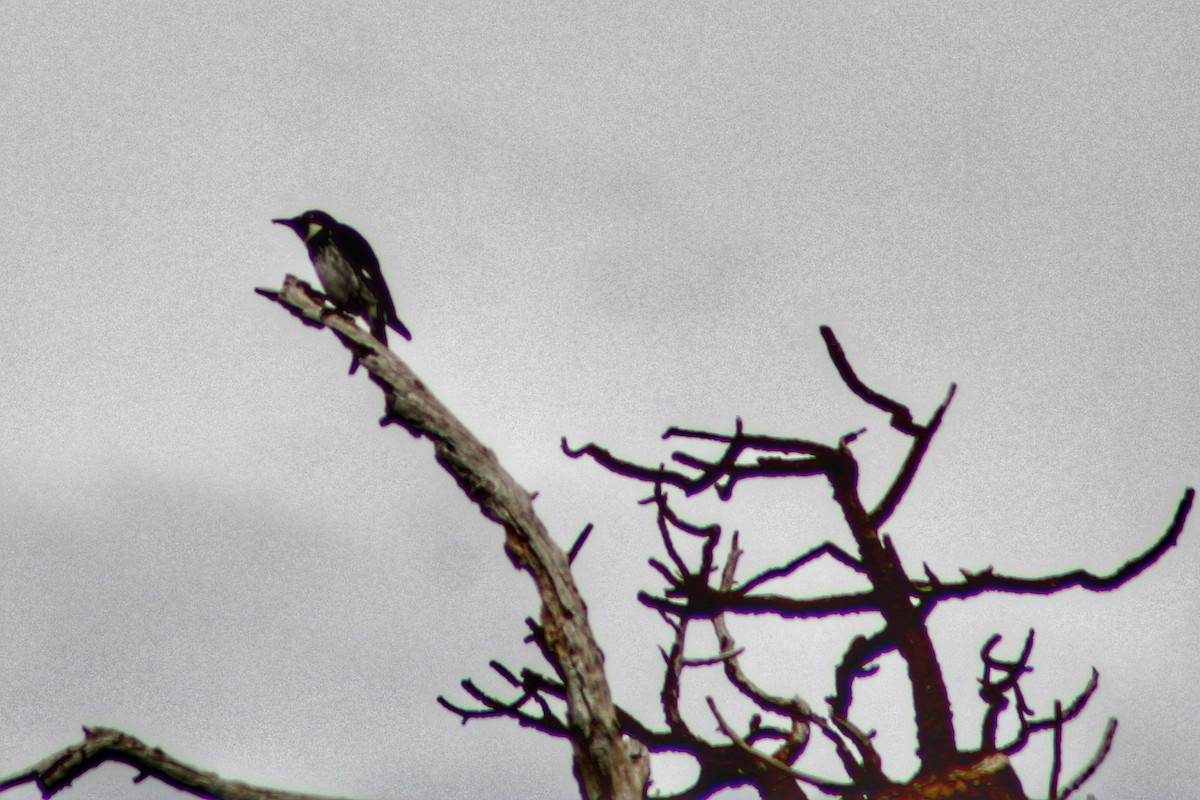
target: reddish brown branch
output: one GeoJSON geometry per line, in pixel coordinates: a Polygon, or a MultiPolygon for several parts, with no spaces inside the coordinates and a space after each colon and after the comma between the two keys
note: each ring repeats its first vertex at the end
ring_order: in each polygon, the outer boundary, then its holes
{"type": "Polygon", "coordinates": [[[1049,594],[1077,587],[1095,591],[1110,591],[1131,580],[1157,561],[1168,550],[1176,544],[1183,530],[1194,499],[1194,489],[1187,488],[1179,503],[1172,521],[1162,536],[1149,548],[1108,575],[1098,575],[1082,569],[1039,578],[1014,577],[997,573],[991,568],[975,573],[964,571],[962,582],[922,581],[915,584],[921,596],[932,602],[953,598],[960,599],[988,592],[1004,592],[1028,594],[1049,594]]]}
{"type": "Polygon", "coordinates": [[[924,429],[915,423],[908,407],[871,389],[859,379],[831,328],[827,326],[820,326],[820,332],[825,342],[830,358],[843,381],[851,391],[863,401],[890,414],[892,427],[906,435],[919,436],[924,429]]]}
{"type": "MultiPolygon", "coordinates": [[[[927,570],[927,580],[912,581],[910,596],[922,602],[925,615],[938,602],[948,599],[961,599],[988,592],[1048,594],[1078,587],[1096,591],[1111,591],[1140,574],[1176,544],[1182,532],[1194,498],[1194,490],[1189,488],[1181,499],[1172,522],[1157,542],[1111,574],[1100,576],[1082,569],[1040,578],[1007,576],[990,569],[975,573],[964,573],[964,581],[948,582],[937,579],[927,570]]],[[[724,612],[740,614],[772,614],[787,618],[816,618],[825,616],[879,611],[878,603],[872,592],[801,599],[771,594],[748,594],[744,586],[730,593],[695,587],[688,593],[670,593],[676,597],[690,597],[693,616],[711,616],[724,612]]],[[[682,615],[689,614],[689,605],[643,592],[638,597],[645,605],[664,612],[682,615]]]]}
{"type": "Polygon", "coordinates": [[[952,712],[947,687],[924,619],[932,606],[914,606],[912,599],[914,589],[894,549],[887,545],[862,503],[857,490],[858,467],[847,445],[838,449],[838,459],[828,474],[834,497],[859,548],[860,559],[872,585],[875,598],[886,625],[882,635],[891,641],[906,663],[916,719],[918,751],[923,770],[939,769],[952,765],[958,758],[952,712]]]}
{"type": "Polygon", "coordinates": [[[877,527],[883,525],[892,515],[910,486],[927,450],[943,419],[955,394],[956,385],[952,383],[945,399],[935,412],[929,423],[919,429],[898,474],[877,506],[871,512],[872,521],[877,527]]]}
{"type": "MultiPolygon", "coordinates": [[[[846,783],[830,781],[796,769],[772,755],[756,749],[725,720],[712,697],[707,697],[706,701],[717,723],[719,730],[733,742],[733,746],[742,752],[751,761],[743,767],[765,767],[775,772],[775,777],[797,780],[814,786],[829,794],[841,794],[858,787],[846,783]]],[[[773,784],[782,789],[784,785],[791,791],[799,791],[799,787],[790,782],[782,785],[773,784]]],[[[798,795],[773,795],[779,797],[797,796],[803,798],[803,792],[798,795]]]]}
{"type": "Polygon", "coordinates": [[[745,594],[763,584],[776,579],[788,576],[807,564],[823,556],[828,556],[858,573],[862,574],[864,570],[860,562],[844,550],[831,542],[824,542],[781,566],[767,569],[736,587],[733,591],[745,594]]]}
{"type": "Polygon", "coordinates": [[[611,472],[640,481],[672,485],[686,490],[694,481],[681,473],[661,469],[652,469],[618,458],[607,450],[591,443],[577,449],[571,448],[564,436],[561,441],[561,449],[570,458],[577,459],[586,455],[611,472]]]}
{"type": "Polygon", "coordinates": [[[737,591],[725,593],[709,588],[696,587],[685,591],[668,591],[668,597],[659,597],[643,591],[638,594],[638,600],[649,608],[682,617],[709,618],[720,613],[728,612],[740,614],[767,614],[788,618],[818,618],[828,616],[879,612],[878,600],[872,591],[813,598],[795,598],[778,595],[744,595],[737,591]],[[685,597],[688,602],[677,602],[671,597],[685,597]]]}
{"type": "Polygon", "coordinates": [[[664,617],[675,633],[670,651],[663,651],[665,669],[662,687],[660,693],[660,702],[668,728],[673,734],[693,740],[697,738],[688,727],[682,716],[679,706],[682,676],[685,665],[684,657],[687,631],[689,621],[685,618],[676,623],[664,617]]]}
{"type": "Polygon", "coordinates": [[[835,694],[827,699],[833,715],[843,718],[848,717],[850,707],[853,701],[853,682],[858,678],[871,676],[878,671],[878,667],[870,664],[877,658],[895,649],[895,645],[881,630],[870,637],[857,636],[852,640],[835,671],[835,694]]]}
{"type": "Polygon", "coordinates": [[[981,649],[981,659],[984,665],[984,672],[981,680],[980,695],[988,707],[982,722],[980,751],[993,752],[996,748],[996,738],[1000,714],[1010,705],[1006,695],[1012,693],[1016,702],[1016,709],[1022,731],[1026,731],[1028,717],[1031,713],[1020,691],[1019,680],[1032,669],[1028,666],[1034,643],[1034,632],[1031,628],[1020,655],[1015,661],[1008,661],[992,657],[992,650],[1003,640],[999,634],[993,635],[981,649]],[[992,671],[998,671],[1002,674],[996,679],[992,678],[992,671]]]}
{"type": "MultiPolygon", "coordinates": [[[[1052,729],[1057,724],[1054,717],[1032,719],[1030,710],[1019,697],[1018,717],[1019,729],[1013,741],[999,749],[1010,755],[1020,752],[1026,745],[1033,734],[1052,729]]],[[[1082,712],[1098,687],[1099,674],[1094,668],[1087,684],[1064,711],[1060,725],[1074,720],[1082,712]]]]}
{"type": "Polygon", "coordinates": [[[664,438],[673,436],[702,439],[726,444],[726,450],[714,462],[681,452],[673,453],[673,459],[699,473],[694,478],[661,466],[655,470],[614,456],[610,451],[591,443],[579,448],[571,448],[564,437],[561,445],[565,454],[572,458],[579,458],[586,455],[611,472],[645,482],[675,486],[690,496],[714,487],[722,499],[728,500],[736,482],[753,477],[784,477],[823,474],[825,460],[837,452],[828,446],[801,439],[788,439],[759,435],[745,435],[739,418],[734,435],[717,434],[672,428],[664,434],[664,438]],[[739,463],[739,458],[748,451],[795,454],[805,457],[792,459],[761,457],[751,464],[739,463]]]}

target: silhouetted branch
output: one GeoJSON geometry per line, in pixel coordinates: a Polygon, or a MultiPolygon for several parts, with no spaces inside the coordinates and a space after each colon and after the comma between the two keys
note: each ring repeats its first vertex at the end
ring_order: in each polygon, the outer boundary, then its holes
{"type": "Polygon", "coordinates": [[[828,781],[798,770],[772,756],[755,749],[727,723],[719,711],[712,697],[707,697],[706,701],[718,725],[719,730],[731,740],[735,746],[757,761],[776,770],[785,775],[817,787],[829,793],[837,793],[853,788],[850,784],[828,781]]]}
{"type": "Polygon", "coordinates": [[[860,562],[844,550],[836,545],[829,542],[825,542],[781,566],[765,570],[758,575],[746,581],[731,591],[744,594],[771,580],[788,576],[801,567],[821,557],[827,555],[858,573],[863,574],[864,570],[860,562]]]}
{"type": "Polygon", "coordinates": [[[592,531],[594,527],[592,523],[588,523],[579,535],[568,552],[568,564],[573,564],[575,560],[592,531]]]}
{"type": "Polygon", "coordinates": [[[992,657],[992,651],[1002,638],[999,634],[993,635],[982,648],[981,654],[984,670],[981,680],[980,696],[988,707],[982,722],[980,750],[985,753],[996,750],[996,738],[1000,714],[1008,707],[1007,693],[1012,692],[1016,701],[1016,707],[1022,732],[1026,730],[1026,718],[1032,713],[1020,692],[1019,680],[1032,669],[1028,665],[1034,642],[1034,632],[1031,628],[1020,655],[1015,661],[1006,661],[992,657]],[[993,681],[991,674],[994,669],[1003,673],[999,679],[993,681]]]}
{"type": "MultiPolygon", "coordinates": [[[[999,749],[1010,755],[1020,752],[1026,745],[1033,734],[1053,728],[1057,721],[1052,717],[1029,719],[1032,712],[1024,703],[1023,699],[1019,699],[1019,729],[1013,741],[999,749]]],[[[1073,720],[1082,712],[1098,687],[1099,674],[1094,668],[1087,684],[1064,711],[1061,721],[1064,724],[1073,720]]]]}
{"type": "Polygon", "coordinates": [[[1061,702],[1056,700],[1055,705],[1052,748],[1052,759],[1048,800],[1059,800],[1058,786],[1062,765],[1063,714],[1061,702]]]}
{"type": "Polygon", "coordinates": [[[904,405],[869,388],[857,377],[832,329],[827,326],[820,326],[820,332],[825,342],[830,358],[843,381],[853,393],[865,402],[890,414],[892,427],[906,435],[917,436],[923,431],[922,427],[915,424],[910,410],[904,405]]]}
{"type": "MultiPolygon", "coordinates": [[[[937,602],[948,599],[961,599],[990,591],[1039,594],[1047,594],[1078,587],[1100,592],[1114,589],[1140,574],[1176,543],[1183,530],[1195,492],[1189,488],[1184,493],[1171,524],[1161,538],[1147,550],[1109,575],[1101,576],[1082,570],[1041,578],[1012,577],[996,573],[991,568],[977,573],[964,572],[964,581],[948,582],[939,580],[926,568],[926,580],[913,581],[911,596],[927,605],[926,612],[937,602]]],[[[678,602],[644,592],[639,593],[639,600],[647,606],[666,613],[706,617],[725,612],[740,614],[772,614],[787,618],[816,618],[827,616],[878,611],[878,603],[871,591],[814,598],[795,598],[771,594],[748,594],[744,586],[730,592],[692,587],[673,595],[687,598],[689,602],[678,602]]],[[[770,577],[765,573],[753,580],[758,586],[770,577]]],[[[795,561],[807,563],[809,553],[795,561]]],[[[812,557],[821,554],[819,546],[812,557]]]]}
{"type": "Polygon", "coordinates": [[[827,699],[833,715],[842,718],[848,717],[850,707],[853,701],[853,681],[861,677],[869,677],[877,672],[878,666],[867,666],[873,661],[886,653],[895,649],[895,643],[880,630],[869,638],[859,635],[852,640],[835,671],[835,694],[827,699]]]}
{"type": "Polygon", "coordinates": [[[657,469],[649,468],[618,458],[606,449],[594,444],[587,444],[580,448],[571,448],[564,437],[561,445],[564,453],[573,458],[588,456],[610,472],[642,481],[670,485],[681,489],[690,496],[714,487],[721,499],[728,500],[736,483],[746,478],[804,476],[823,474],[827,459],[838,452],[828,446],[800,439],[788,439],[759,435],[745,435],[739,418],[734,435],[729,435],[670,428],[663,437],[697,438],[726,444],[726,449],[717,460],[708,460],[678,451],[671,456],[674,460],[698,472],[697,476],[691,477],[661,466],[657,469]],[[749,464],[739,462],[739,458],[747,451],[796,454],[807,457],[795,459],[761,457],[749,464]]]}
{"type": "Polygon", "coordinates": [[[831,328],[823,325],[820,330],[832,362],[843,381],[854,394],[865,402],[890,414],[892,427],[904,434],[913,437],[914,441],[902,467],[883,498],[871,514],[872,523],[878,527],[889,519],[906,492],[955,394],[956,386],[952,383],[944,401],[935,412],[929,423],[922,425],[915,423],[910,408],[868,387],[856,374],[831,328]]]}
{"type": "Polygon", "coordinates": [[[923,598],[932,601],[964,598],[988,592],[1004,592],[1028,594],[1049,594],[1077,587],[1093,591],[1107,591],[1117,588],[1138,575],[1154,563],[1169,549],[1177,543],[1185,525],[1195,494],[1194,489],[1188,488],[1179,502],[1173,520],[1159,540],[1144,552],[1127,562],[1111,574],[1102,576],[1080,569],[1056,575],[1037,578],[1014,577],[996,573],[991,567],[979,572],[962,571],[964,580],[960,582],[917,582],[916,587],[923,598]]]}
{"type": "Polygon", "coordinates": [[[551,735],[564,737],[569,735],[569,727],[552,710],[541,693],[547,679],[531,670],[525,671],[520,679],[499,662],[494,661],[489,665],[515,688],[523,689],[521,695],[512,701],[503,701],[493,695],[482,690],[470,678],[461,682],[463,689],[483,707],[478,709],[470,709],[453,703],[443,696],[436,698],[440,705],[460,717],[464,725],[471,719],[497,717],[512,718],[524,727],[532,728],[551,735]],[[524,709],[531,702],[539,709],[536,715],[524,709]]]}
{"type": "Polygon", "coordinates": [[[708,618],[726,612],[741,614],[766,614],[787,618],[817,618],[829,616],[878,612],[878,600],[872,591],[813,598],[794,598],[778,595],[743,595],[739,591],[724,593],[713,589],[693,588],[683,592],[670,592],[671,596],[685,597],[687,602],[678,602],[667,597],[658,597],[643,591],[638,594],[639,601],[653,609],[678,616],[690,616],[694,618],[708,618]]]}
{"type": "Polygon", "coordinates": [[[1107,726],[1099,748],[1092,758],[1079,775],[1064,788],[1061,800],[1067,800],[1091,778],[1110,752],[1117,731],[1118,723],[1116,719],[1110,719],[1107,726]]]}
{"type": "MultiPolygon", "coordinates": [[[[872,735],[861,730],[846,718],[838,715],[831,715],[830,720],[842,735],[853,743],[860,756],[859,767],[857,773],[850,773],[855,775],[855,785],[869,792],[877,791],[890,783],[883,770],[881,757],[871,741],[872,735]]],[[[835,742],[844,764],[848,754],[840,744],[835,742]]],[[[832,735],[826,730],[827,735],[832,739],[832,735]]]]}
{"type": "Polygon", "coordinates": [[[683,474],[663,469],[651,469],[613,456],[609,451],[594,444],[589,444],[577,449],[570,447],[565,436],[561,441],[561,449],[570,458],[577,459],[586,455],[608,470],[616,474],[646,482],[669,484],[685,490],[694,482],[683,474]]]}
{"type": "MultiPolygon", "coordinates": [[[[565,702],[567,693],[563,682],[549,677],[531,669],[522,670],[520,679],[516,680],[511,671],[493,661],[492,666],[511,684],[523,692],[515,700],[505,701],[491,694],[483,692],[471,681],[463,681],[464,689],[481,704],[482,708],[466,708],[441,697],[437,698],[440,705],[461,717],[464,724],[470,720],[493,717],[507,717],[520,720],[519,714],[511,712],[522,708],[522,699],[527,695],[542,708],[549,709],[545,697],[565,702]]],[[[667,732],[656,731],[647,727],[626,711],[617,706],[617,714],[622,733],[656,752],[669,751],[692,753],[696,751],[696,741],[667,732]]],[[[545,730],[551,735],[560,736],[569,734],[563,725],[560,729],[545,730]]],[[[551,712],[546,719],[558,718],[551,712]]]]}
{"type": "MultiPolygon", "coordinates": [[[[868,737],[843,718],[832,717],[833,726],[851,739],[859,750],[861,758],[857,760],[846,747],[843,738],[837,734],[831,726],[812,712],[811,707],[798,696],[787,698],[770,694],[752,682],[742,669],[737,656],[740,652],[722,614],[713,617],[713,624],[723,658],[726,676],[742,695],[754,702],[761,709],[779,714],[792,722],[792,731],[784,746],[772,756],[775,760],[790,765],[803,751],[809,737],[809,725],[816,725],[834,746],[853,785],[860,790],[873,790],[889,783],[882,770],[880,757],[871,744],[868,737]]],[[[721,581],[720,589],[727,592],[734,582],[738,562],[742,553],[735,533],[721,581]]]]}
{"type": "Polygon", "coordinates": [[[221,800],[333,800],[319,796],[270,789],[221,778],[214,773],[201,771],[178,760],[157,748],[152,748],[133,736],[114,729],[101,727],[85,728],[83,742],[70,746],[15,774],[0,780],[0,792],[27,783],[34,783],[45,799],[66,788],[81,775],[106,762],[124,763],[138,770],[135,782],[152,777],[172,787],[200,797],[221,800]]]}
{"type": "Polygon", "coordinates": [[[657,509],[657,521],[664,546],[680,574],[680,585],[685,586],[702,585],[707,587],[707,580],[713,569],[715,548],[719,542],[721,535],[721,529],[719,525],[702,526],[693,524],[682,519],[672,511],[661,483],[656,483],[652,499],[657,509]],[[676,548],[671,536],[672,529],[681,531],[691,536],[703,539],[701,564],[694,570],[688,567],[676,548]]]}
{"type": "Polygon", "coordinates": [[[955,394],[956,385],[952,383],[945,399],[935,412],[929,423],[916,435],[900,471],[879,503],[871,512],[871,518],[874,525],[881,526],[891,517],[910,485],[934,436],[939,428],[943,418],[955,394]]]}

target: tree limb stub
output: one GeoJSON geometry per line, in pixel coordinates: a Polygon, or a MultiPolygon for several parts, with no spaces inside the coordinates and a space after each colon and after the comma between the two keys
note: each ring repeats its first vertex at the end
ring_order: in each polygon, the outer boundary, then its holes
{"type": "Polygon", "coordinates": [[[288,274],[280,291],[258,290],[307,322],[327,325],[359,358],[386,396],[386,414],[380,424],[396,423],[433,443],[436,458],[486,517],[500,524],[506,532],[506,550],[516,566],[532,575],[542,601],[541,621],[548,650],[565,681],[568,719],[574,751],[576,772],[585,796],[593,800],[641,800],[649,768],[644,752],[623,740],[603,667],[603,656],[588,624],[586,608],[571,575],[566,554],[553,542],[533,509],[531,497],[501,465],[493,452],[486,447],[430,392],[406,365],[346,315],[327,308],[307,284],[288,274]]]}

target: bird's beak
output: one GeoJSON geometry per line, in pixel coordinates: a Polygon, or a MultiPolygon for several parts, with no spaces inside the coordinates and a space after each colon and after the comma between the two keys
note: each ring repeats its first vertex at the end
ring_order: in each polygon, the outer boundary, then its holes
{"type": "Polygon", "coordinates": [[[290,219],[273,219],[272,223],[283,225],[291,229],[295,233],[303,239],[305,231],[299,218],[292,218],[290,219]]]}

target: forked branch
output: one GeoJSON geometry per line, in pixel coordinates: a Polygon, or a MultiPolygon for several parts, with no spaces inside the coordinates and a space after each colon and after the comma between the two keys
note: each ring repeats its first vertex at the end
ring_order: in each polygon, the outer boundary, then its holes
{"type": "MultiPolygon", "coordinates": [[[[859,466],[850,446],[864,431],[853,431],[831,444],[747,432],[740,417],[729,434],[671,426],[662,437],[709,447],[708,452],[674,451],[667,464],[650,467],[628,461],[593,443],[573,449],[564,439],[563,451],[572,458],[587,456],[609,471],[654,485],[660,529],[670,562],[650,561],[667,582],[661,596],[640,592],[639,600],[660,612],[678,635],[667,661],[669,674],[663,702],[669,718],[676,707],[684,667],[722,664],[732,685],[761,708],[791,720],[796,730],[815,727],[835,742],[855,789],[880,797],[925,797],[924,788],[946,781],[1003,787],[1007,797],[1024,797],[1006,756],[1022,749],[1034,733],[1052,729],[1060,746],[1063,726],[1079,714],[1096,688],[1096,675],[1065,710],[1059,703],[1054,718],[1036,718],[1024,698],[1019,680],[1028,671],[1033,642],[1032,633],[1014,661],[992,655],[998,636],[985,645],[981,694],[987,706],[978,751],[962,750],[956,743],[949,698],[925,620],[940,601],[996,591],[1046,594],[1074,587],[1104,592],[1124,584],[1156,562],[1180,537],[1195,495],[1187,488],[1165,533],[1151,547],[1108,575],[1079,570],[1037,578],[1012,577],[989,570],[962,573],[962,579],[946,582],[925,567],[925,580],[910,578],[892,541],[881,529],[902,501],[955,395],[954,384],[926,423],[917,422],[908,406],[870,387],[857,375],[831,328],[820,329],[832,362],[848,389],[863,402],[888,414],[893,428],[911,439],[905,459],[880,500],[871,508],[859,496],[859,466]],[[720,585],[710,582],[716,536],[707,529],[688,530],[666,503],[664,487],[675,487],[688,496],[711,490],[722,500],[729,500],[737,483],[751,478],[812,477],[826,478],[858,548],[850,553],[826,540],[779,566],[770,567],[738,585],[732,578],[740,552],[736,536],[720,585]],[[838,667],[829,718],[825,719],[758,688],[740,669],[740,653],[727,629],[726,616],[736,614],[770,614],[791,619],[862,613],[880,614],[885,624],[872,635],[854,638],[838,667]],[[897,650],[906,664],[912,686],[922,777],[903,787],[889,787],[869,738],[847,721],[855,680],[873,674],[878,657],[897,650]],[[761,592],[769,583],[791,575],[823,555],[832,557],[869,581],[868,591],[799,599],[761,592]],[[718,631],[719,652],[711,658],[690,661],[683,656],[683,636],[690,622],[710,619],[718,631]],[[708,537],[699,564],[689,565],[671,539],[670,529],[708,537]],[[1017,716],[1015,740],[1003,746],[996,739],[1000,715],[1011,708],[1017,716]],[[846,743],[859,747],[859,758],[851,754],[846,743]]],[[[741,736],[710,700],[719,728],[743,753],[755,755],[764,766],[802,781],[812,779],[754,745],[753,731],[765,731],[757,714],[751,723],[752,735],[741,736]]],[[[1079,785],[1078,780],[1066,788],[1063,797],[1079,785]]]]}

